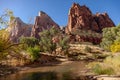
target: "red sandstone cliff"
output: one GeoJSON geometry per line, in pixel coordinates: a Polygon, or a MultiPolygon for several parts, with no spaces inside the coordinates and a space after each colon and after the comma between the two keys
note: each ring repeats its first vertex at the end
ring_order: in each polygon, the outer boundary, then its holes
{"type": "Polygon", "coordinates": [[[37,38],[39,38],[39,32],[43,32],[42,31],[50,28],[53,27],[59,28],[59,25],[54,22],[51,18],[52,17],[49,17],[46,13],[41,11],[39,14],[40,15],[36,17],[35,22],[35,23],[32,29],[31,36],[33,36],[37,38]]]}
{"type": "Polygon", "coordinates": [[[111,27],[115,26],[113,22],[109,17],[107,14],[108,13],[101,13],[103,14],[98,13],[94,15],[93,13],[92,15],[92,13],[88,7],[84,6],[80,6],[79,4],[75,3],[74,3],[70,9],[69,12],[68,19],[68,23],[66,29],[66,33],[69,33],[73,31],[71,30],[77,29],[90,30],[101,33],[103,28],[107,27],[111,27]]]}
{"type": "Polygon", "coordinates": [[[19,42],[19,40],[21,36],[28,37],[31,35],[32,26],[34,25],[24,23],[19,17],[17,17],[10,23],[14,25],[10,26],[9,25],[7,29],[6,27],[6,32],[7,30],[10,34],[10,40],[14,42],[19,42]]]}
{"type": "Polygon", "coordinates": [[[77,41],[78,42],[91,42],[97,44],[99,44],[101,42],[102,36],[102,29],[108,27],[113,27],[115,26],[113,22],[109,17],[107,13],[101,13],[103,14],[98,13],[94,15],[94,13],[93,15],[89,8],[84,5],[85,6],[80,6],[79,4],[75,3],[74,3],[70,9],[69,11],[68,18],[68,23],[66,28],[65,29],[65,33],[69,34],[71,36],[70,40],[73,42],[77,41]],[[97,34],[100,36],[95,36],[95,34],[97,34]],[[90,33],[91,35],[92,36],[88,36],[90,33]],[[83,31],[85,32],[82,32],[83,31]],[[78,34],[75,34],[76,33],[78,34]],[[86,34],[87,32],[87,35],[86,34]]]}

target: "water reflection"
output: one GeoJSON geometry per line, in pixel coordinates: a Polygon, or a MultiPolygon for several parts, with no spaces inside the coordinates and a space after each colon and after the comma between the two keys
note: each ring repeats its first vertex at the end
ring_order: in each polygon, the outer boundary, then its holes
{"type": "Polygon", "coordinates": [[[12,74],[14,75],[4,77],[0,79],[1,80],[72,80],[71,73],[69,72],[60,73],[54,72],[34,72],[32,73],[28,73],[24,74],[26,73],[22,74],[16,74],[18,75],[12,74]]]}
{"type": "Polygon", "coordinates": [[[80,79],[76,78],[78,79],[75,78],[75,74],[81,74],[83,73],[79,71],[86,69],[85,68],[85,63],[83,62],[70,62],[68,63],[64,63],[60,65],[53,66],[49,66],[39,67],[33,68],[17,73],[10,75],[5,76],[1,78],[0,79],[1,80],[90,80],[88,79],[82,79],[78,78],[80,79]]]}
{"type": "Polygon", "coordinates": [[[57,75],[56,74],[58,73],[52,72],[46,72],[40,73],[42,72],[38,73],[39,72],[35,73],[32,73],[25,77],[20,80],[57,80],[57,75]]]}

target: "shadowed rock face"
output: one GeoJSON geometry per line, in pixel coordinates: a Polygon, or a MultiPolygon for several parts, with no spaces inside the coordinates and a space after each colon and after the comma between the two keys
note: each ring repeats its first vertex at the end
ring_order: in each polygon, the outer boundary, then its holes
{"type": "Polygon", "coordinates": [[[72,30],[77,29],[81,29],[85,30],[83,29],[91,30],[96,32],[101,33],[103,28],[107,27],[111,27],[115,26],[113,22],[109,17],[107,14],[108,13],[101,13],[103,14],[98,13],[94,15],[90,10],[90,9],[85,6],[81,6],[78,4],[74,3],[70,9],[69,11],[68,20],[68,24],[66,28],[66,33],[70,33],[72,30]]]}
{"type": "Polygon", "coordinates": [[[20,37],[22,36],[29,37],[31,35],[32,25],[28,24],[26,24],[18,17],[17,17],[11,22],[12,26],[8,26],[10,27],[6,28],[6,32],[7,30],[10,34],[10,40],[14,42],[18,42],[20,37]]]}
{"type": "Polygon", "coordinates": [[[94,44],[99,44],[101,42],[102,38],[103,37],[91,37],[93,36],[90,37],[86,36],[74,35],[70,35],[70,43],[79,42],[90,42],[94,44]]]}
{"type": "Polygon", "coordinates": [[[54,22],[51,18],[52,17],[49,17],[46,13],[41,11],[40,13],[39,11],[39,16],[36,16],[35,23],[32,29],[31,36],[33,36],[37,38],[39,38],[39,32],[43,32],[42,31],[50,28],[53,27],[59,28],[59,25],[54,22]]]}

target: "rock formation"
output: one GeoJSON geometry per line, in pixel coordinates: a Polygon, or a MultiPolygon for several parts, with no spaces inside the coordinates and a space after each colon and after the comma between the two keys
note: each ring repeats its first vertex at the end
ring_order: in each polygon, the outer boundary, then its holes
{"type": "MultiPolygon", "coordinates": [[[[72,41],[87,42],[85,41],[90,42],[97,44],[101,42],[102,37],[96,37],[95,38],[93,33],[98,33],[99,34],[103,33],[102,32],[102,29],[106,27],[113,27],[115,26],[113,22],[109,17],[107,13],[101,13],[103,14],[98,13],[94,15],[94,13],[93,15],[89,8],[84,5],[85,6],[80,6],[79,4],[75,3],[74,3],[70,9],[69,11],[68,18],[68,23],[66,28],[65,29],[65,33],[69,34],[72,38],[71,37],[71,41],[72,41]],[[86,30],[86,32],[87,33],[88,33],[87,30],[88,31],[92,30],[91,31],[93,35],[94,36],[87,36],[81,35],[83,36],[79,35],[74,35],[74,38],[73,35],[74,33],[72,32],[76,30],[86,30]]],[[[79,32],[78,34],[80,34],[79,32]]]]}
{"type": "Polygon", "coordinates": [[[91,36],[91,37],[86,36],[76,35],[70,34],[70,43],[79,42],[90,42],[94,44],[99,44],[101,41],[102,37],[95,37],[91,36]]]}
{"type": "Polygon", "coordinates": [[[10,34],[10,40],[14,42],[18,42],[20,37],[22,36],[27,37],[31,35],[32,25],[28,24],[26,24],[18,17],[16,17],[11,23],[12,25],[7,28],[6,27],[6,32],[7,30],[10,34]]]}
{"type": "Polygon", "coordinates": [[[36,17],[35,22],[35,23],[32,29],[31,36],[33,36],[37,38],[39,38],[39,32],[43,32],[42,31],[50,28],[53,27],[59,28],[59,25],[54,22],[51,18],[52,17],[49,17],[46,13],[41,11],[40,13],[39,11],[39,16],[36,17]]]}
{"type": "MultiPolygon", "coordinates": [[[[74,3],[70,9],[69,11],[68,22],[67,26],[65,28],[61,29],[61,30],[63,34],[67,33],[70,37],[70,41],[73,42],[77,41],[80,42],[91,42],[97,44],[99,44],[101,41],[102,37],[101,32],[102,34],[102,29],[106,27],[111,27],[115,26],[113,22],[109,17],[107,13],[101,13],[103,14],[98,13],[94,15],[90,10],[90,9],[85,6],[80,6],[79,4],[75,3],[74,3]]],[[[13,42],[18,42],[20,37],[23,36],[32,36],[37,38],[41,37],[39,36],[39,32],[40,32],[44,31],[42,30],[51,29],[49,28],[54,27],[60,29],[59,25],[54,22],[46,13],[41,11],[38,16],[36,16],[34,25],[33,26],[31,25],[26,24],[19,19],[21,18],[16,18],[12,21],[12,25],[13,24],[15,25],[10,26],[6,29],[9,33],[10,31],[10,40],[15,41],[13,42]]]]}
{"type": "Polygon", "coordinates": [[[92,13],[89,8],[88,8],[85,6],[80,6],[79,4],[75,3],[74,3],[70,9],[69,12],[68,20],[68,24],[66,28],[66,33],[69,33],[73,31],[71,30],[78,29],[85,29],[95,31],[101,33],[103,28],[107,27],[111,27],[115,26],[113,22],[109,17],[107,14],[108,13],[99,14],[101,13],[94,14],[96,15],[92,14],[92,13]]]}

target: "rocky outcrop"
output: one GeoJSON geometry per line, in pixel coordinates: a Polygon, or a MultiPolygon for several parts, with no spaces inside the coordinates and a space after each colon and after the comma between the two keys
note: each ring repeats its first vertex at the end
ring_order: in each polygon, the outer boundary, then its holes
{"type": "Polygon", "coordinates": [[[31,35],[32,25],[28,24],[26,24],[18,17],[17,17],[11,22],[12,26],[11,24],[7,29],[6,27],[6,32],[7,30],[10,34],[10,40],[14,42],[18,42],[20,37],[22,36],[27,37],[31,35]]]}
{"type": "Polygon", "coordinates": [[[36,17],[35,22],[35,23],[32,29],[31,36],[33,36],[37,38],[39,38],[39,32],[43,32],[42,31],[50,28],[53,27],[59,28],[59,25],[54,22],[51,18],[52,17],[49,17],[46,13],[41,11],[40,13],[39,11],[39,16],[36,17]]]}
{"type": "Polygon", "coordinates": [[[90,42],[94,44],[99,44],[101,41],[102,37],[96,37],[90,36],[92,37],[87,36],[75,35],[70,34],[70,43],[79,42],[90,42]]]}
{"type": "Polygon", "coordinates": [[[87,42],[91,42],[97,44],[99,44],[101,42],[102,36],[99,36],[102,32],[102,29],[108,27],[113,27],[115,26],[113,22],[109,17],[107,13],[101,13],[103,14],[97,13],[95,15],[93,14],[92,13],[89,8],[84,5],[85,6],[80,6],[79,4],[75,3],[74,3],[70,9],[69,11],[68,18],[68,23],[66,28],[65,29],[65,33],[69,34],[71,36],[70,41],[87,42]],[[100,34],[97,36],[94,36],[94,32],[96,35],[96,33],[100,34]],[[92,31],[87,35],[85,34],[88,33],[88,31],[92,31]],[[92,36],[88,36],[88,35],[92,33],[92,36]],[[81,31],[85,31],[83,34],[81,31]],[[81,30],[79,31],[81,32],[76,32],[78,31],[81,30]],[[78,34],[75,34],[76,33],[78,34]]]}
{"type": "Polygon", "coordinates": [[[70,9],[69,12],[68,20],[68,24],[66,28],[66,33],[69,33],[73,31],[71,30],[78,29],[83,29],[83,30],[85,29],[90,30],[101,33],[103,28],[107,27],[111,27],[115,26],[113,22],[109,17],[107,14],[108,13],[99,14],[101,13],[94,14],[96,15],[92,14],[92,13],[89,8],[84,5],[85,6],[80,6],[79,4],[75,3],[74,3],[70,9]]]}
{"type": "Polygon", "coordinates": [[[97,24],[100,29],[100,30],[97,31],[101,32],[103,28],[110,27],[114,27],[115,25],[111,19],[109,17],[107,13],[101,13],[103,14],[98,13],[94,16],[94,20],[95,20],[97,24]]]}

